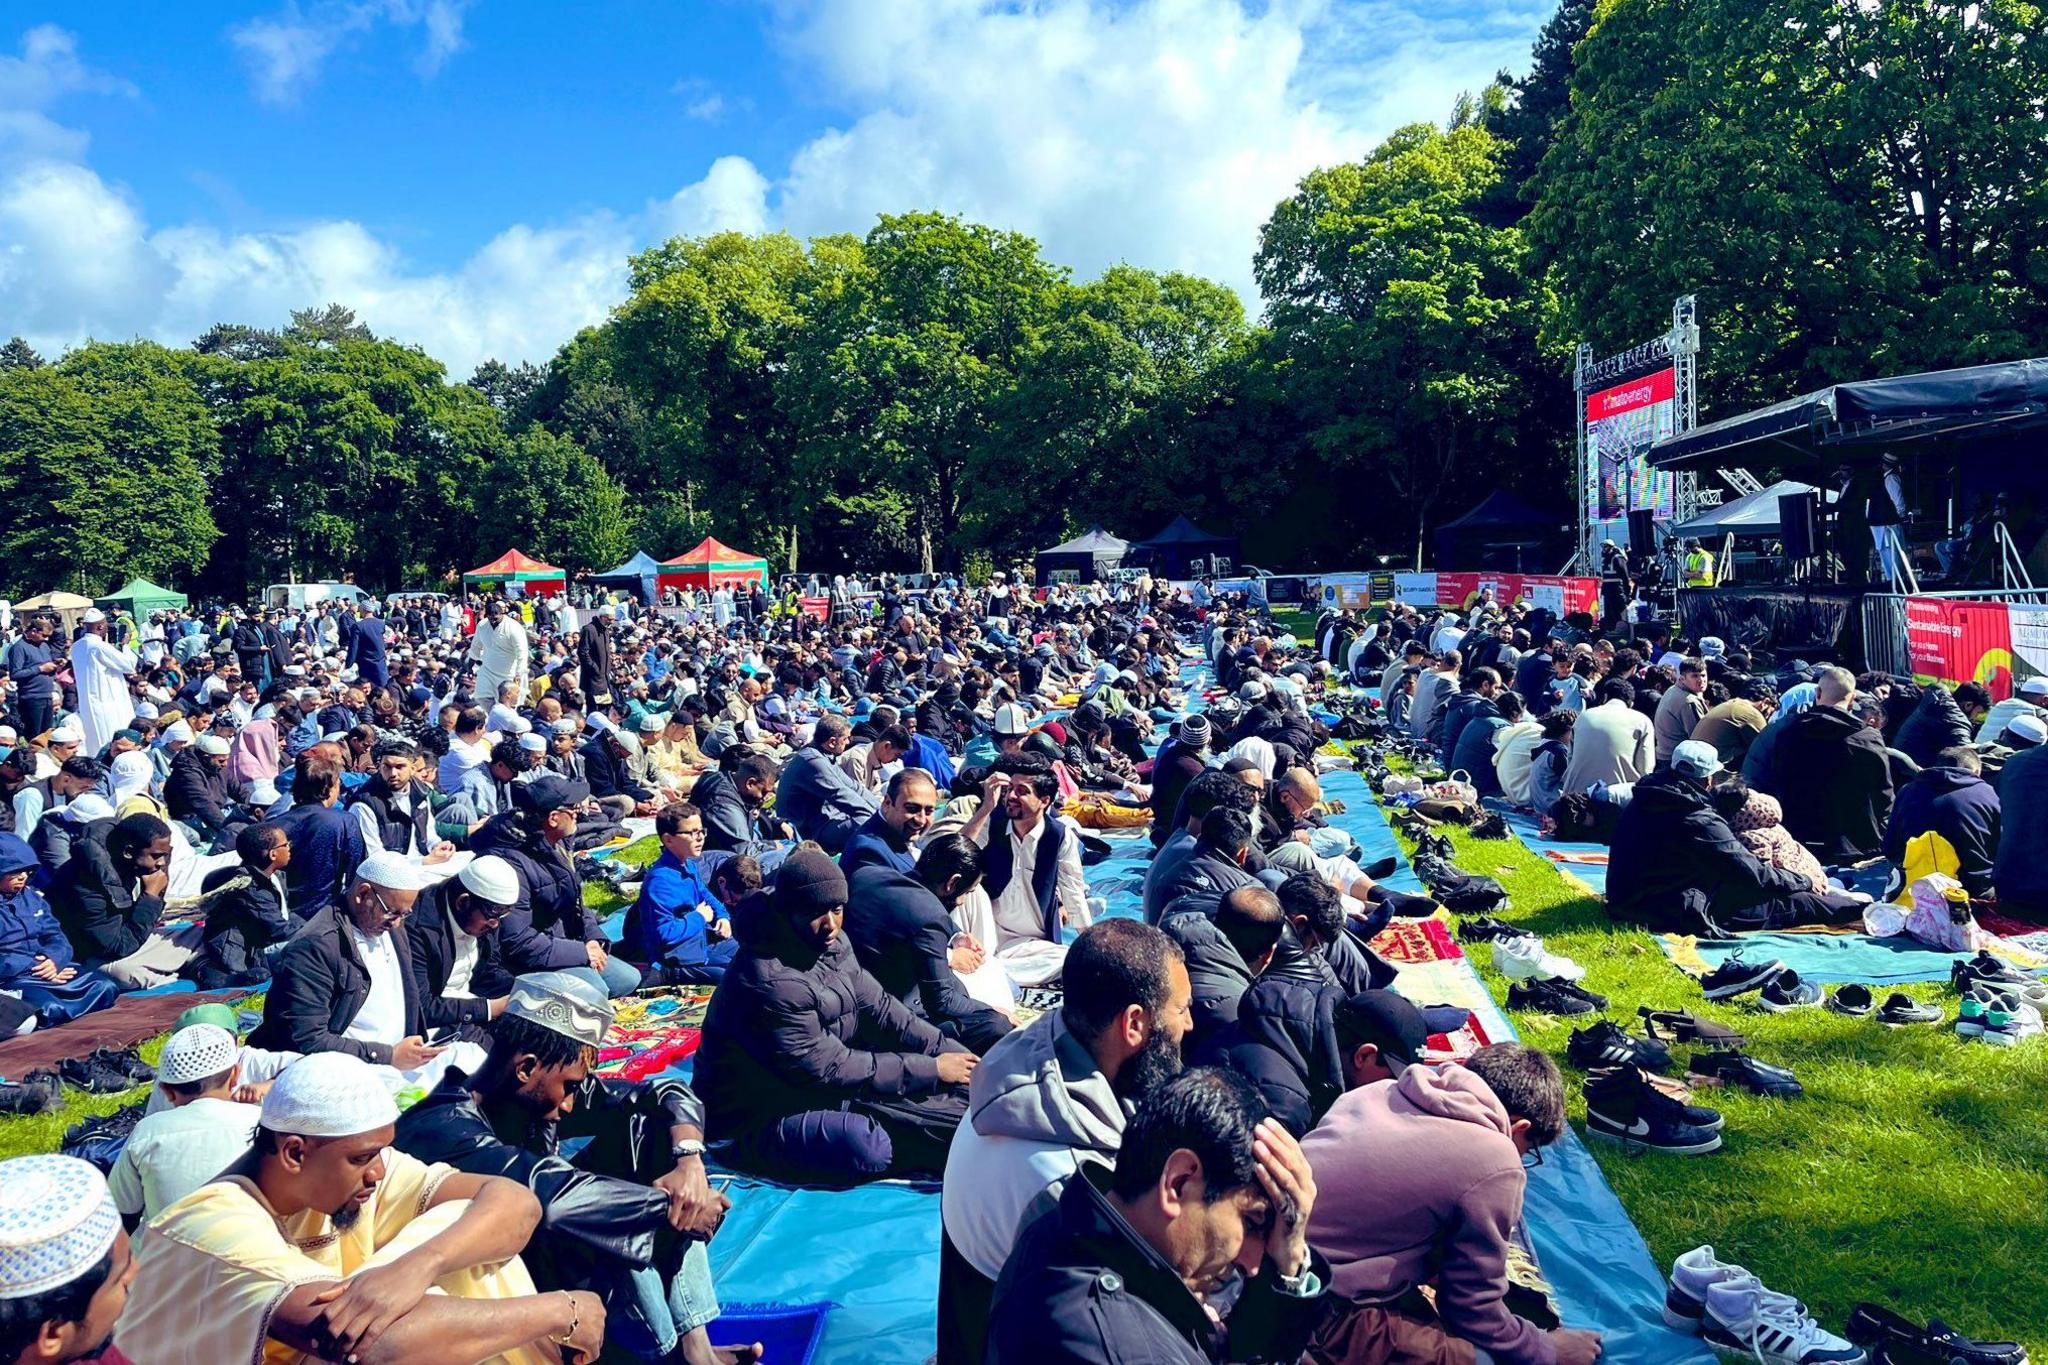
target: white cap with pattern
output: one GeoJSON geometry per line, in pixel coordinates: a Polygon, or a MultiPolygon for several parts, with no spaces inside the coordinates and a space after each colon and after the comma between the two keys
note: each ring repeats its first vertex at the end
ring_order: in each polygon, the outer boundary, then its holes
{"type": "Polygon", "coordinates": [[[157,1078],[161,1083],[184,1086],[221,1074],[233,1066],[240,1056],[240,1048],[235,1036],[217,1024],[200,1023],[187,1026],[173,1034],[166,1042],[158,1063],[157,1078]]]}
{"type": "Polygon", "coordinates": [[[96,1267],[109,1252],[121,1228],[121,1219],[102,1174],[87,1161],[64,1155],[31,1155],[0,1161],[0,1300],[23,1299],[61,1287],[96,1267]]]}

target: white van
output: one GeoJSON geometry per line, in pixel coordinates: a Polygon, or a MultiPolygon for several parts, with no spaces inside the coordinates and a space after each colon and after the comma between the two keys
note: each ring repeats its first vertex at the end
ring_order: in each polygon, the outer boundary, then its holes
{"type": "Polygon", "coordinates": [[[272,584],[265,589],[263,601],[266,609],[301,609],[326,601],[335,600],[353,603],[372,600],[371,595],[354,584],[330,581],[307,583],[272,584]]]}

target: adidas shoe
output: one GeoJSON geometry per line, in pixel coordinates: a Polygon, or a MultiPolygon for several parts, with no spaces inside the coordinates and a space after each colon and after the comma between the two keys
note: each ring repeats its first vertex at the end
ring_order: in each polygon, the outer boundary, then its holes
{"type": "Polygon", "coordinates": [[[1716,1284],[1751,1276],[1751,1272],[1737,1264],[1720,1261],[1711,1245],[1703,1245],[1674,1259],[1668,1279],[1663,1318],[1667,1325],[1682,1333],[1697,1335],[1702,1329],[1708,1291],[1716,1284]]]}
{"type": "Polygon", "coordinates": [[[1550,953],[1539,938],[1529,933],[1496,939],[1491,946],[1494,968],[1511,980],[1529,980],[1541,978],[1561,978],[1568,981],[1577,981],[1584,977],[1585,969],[1568,958],[1550,953]]]}
{"type": "Polygon", "coordinates": [[[1787,968],[1762,988],[1756,1003],[1762,1009],[1769,1012],[1783,1012],[1816,1006],[1822,1002],[1823,992],[1819,986],[1800,977],[1796,971],[1787,968]]]}
{"type": "Polygon", "coordinates": [[[1586,1087],[1587,1135],[1618,1142],[1633,1149],[1657,1150],[1679,1155],[1704,1154],[1719,1149],[1722,1139],[1718,1130],[1687,1122],[1687,1107],[1653,1089],[1639,1070],[1622,1069],[1586,1087]]]}
{"type": "Polygon", "coordinates": [[[1745,1353],[1763,1365],[1868,1365],[1868,1357],[1862,1348],[1821,1328],[1793,1299],[1767,1290],[1753,1275],[1725,1279],[1707,1288],[1701,1335],[1710,1344],[1728,1351],[1745,1353]]]}
{"type": "Polygon", "coordinates": [[[1804,1095],[1803,1087],[1790,1070],[1762,1062],[1739,1050],[1693,1054],[1688,1074],[1695,1083],[1707,1086],[1737,1086],[1759,1096],[1779,1098],[1795,1098],[1804,1095]]]}
{"type": "Polygon", "coordinates": [[[1788,969],[1782,961],[1774,959],[1763,963],[1750,962],[1738,951],[1701,980],[1702,990],[1708,1000],[1725,1000],[1766,986],[1788,969]]]}
{"type": "Polygon", "coordinates": [[[1600,1068],[1632,1066],[1653,1072],[1667,1072],[1672,1060],[1669,1050],[1663,1043],[1630,1035],[1610,1021],[1602,1020],[1584,1029],[1573,1031],[1567,1047],[1567,1061],[1576,1069],[1589,1071],[1600,1068]]]}
{"type": "Polygon", "coordinates": [[[1595,1013],[1599,1008],[1580,995],[1566,990],[1564,982],[1545,977],[1527,981],[1515,981],[1510,986],[1507,999],[1508,1008],[1564,1016],[1595,1013]]]}

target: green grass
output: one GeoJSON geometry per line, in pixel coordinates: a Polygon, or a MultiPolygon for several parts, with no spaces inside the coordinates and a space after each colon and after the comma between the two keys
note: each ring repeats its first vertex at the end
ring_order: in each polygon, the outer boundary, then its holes
{"type": "MultiPolygon", "coordinates": [[[[108,1114],[145,1098],[150,1087],[146,1084],[123,1092],[94,1096],[68,1086],[63,1088],[63,1099],[58,1108],[45,1114],[0,1118],[0,1158],[58,1151],[67,1129],[89,1117],[108,1114]]],[[[141,1045],[140,1056],[154,1066],[166,1038],[164,1034],[141,1045]]]]}
{"type": "MultiPolygon", "coordinates": [[[[1587,967],[1586,986],[1612,999],[1605,1016],[1637,1028],[1637,1006],[1684,1009],[1743,1029],[1753,1056],[1793,1068],[1809,1092],[1799,1101],[1766,1100],[1723,1089],[1702,1089],[1696,1098],[1726,1114],[1723,1149],[1701,1158],[1628,1153],[1605,1141],[1587,1142],[1660,1265],[1702,1242],[1804,1301],[1822,1322],[1838,1332],[1857,1300],[1881,1302],[1919,1320],[1938,1315],[1971,1336],[2024,1340],[2038,1357],[2048,1348],[2048,1119],[2048,1039],[2005,1050],[1960,1041],[1949,1027],[1890,1028],[1812,1008],[1783,1014],[1705,1002],[1696,983],[1674,967],[1648,933],[1615,926],[1593,894],[1516,840],[1487,841],[1447,826],[1459,867],[1499,878],[1511,897],[1506,919],[1540,934],[1549,946],[1587,967]]],[[[1553,1052],[1562,1068],[1573,1021],[1520,1012],[1510,1017],[1524,1040],[1553,1052]]],[[[1482,946],[1471,959],[1503,1008],[1507,990],[1482,946]]],[[[1908,994],[1942,1004],[1953,1020],[1955,999],[1942,984],[1905,987],[1908,994]]],[[[1573,1117],[1582,1121],[1576,1074],[1566,1067],[1573,1117]]],[[[1681,1069],[1691,1048],[1676,1048],[1681,1069]]]]}

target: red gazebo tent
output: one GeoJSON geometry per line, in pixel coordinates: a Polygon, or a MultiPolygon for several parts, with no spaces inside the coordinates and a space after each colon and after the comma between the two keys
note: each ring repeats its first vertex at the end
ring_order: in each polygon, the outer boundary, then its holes
{"type": "Polygon", "coordinates": [[[724,586],[736,587],[756,583],[767,584],[769,577],[768,563],[764,558],[739,552],[708,536],[698,546],[683,554],[662,562],[658,582],[659,588],[713,589],[724,586]]]}
{"type": "Polygon", "coordinates": [[[563,592],[566,586],[566,575],[563,569],[536,560],[513,547],[490,563],[463,573],[462,580],[465,588],[507,587],[519,583],[521,592],[526,597],[563,592]]]}

